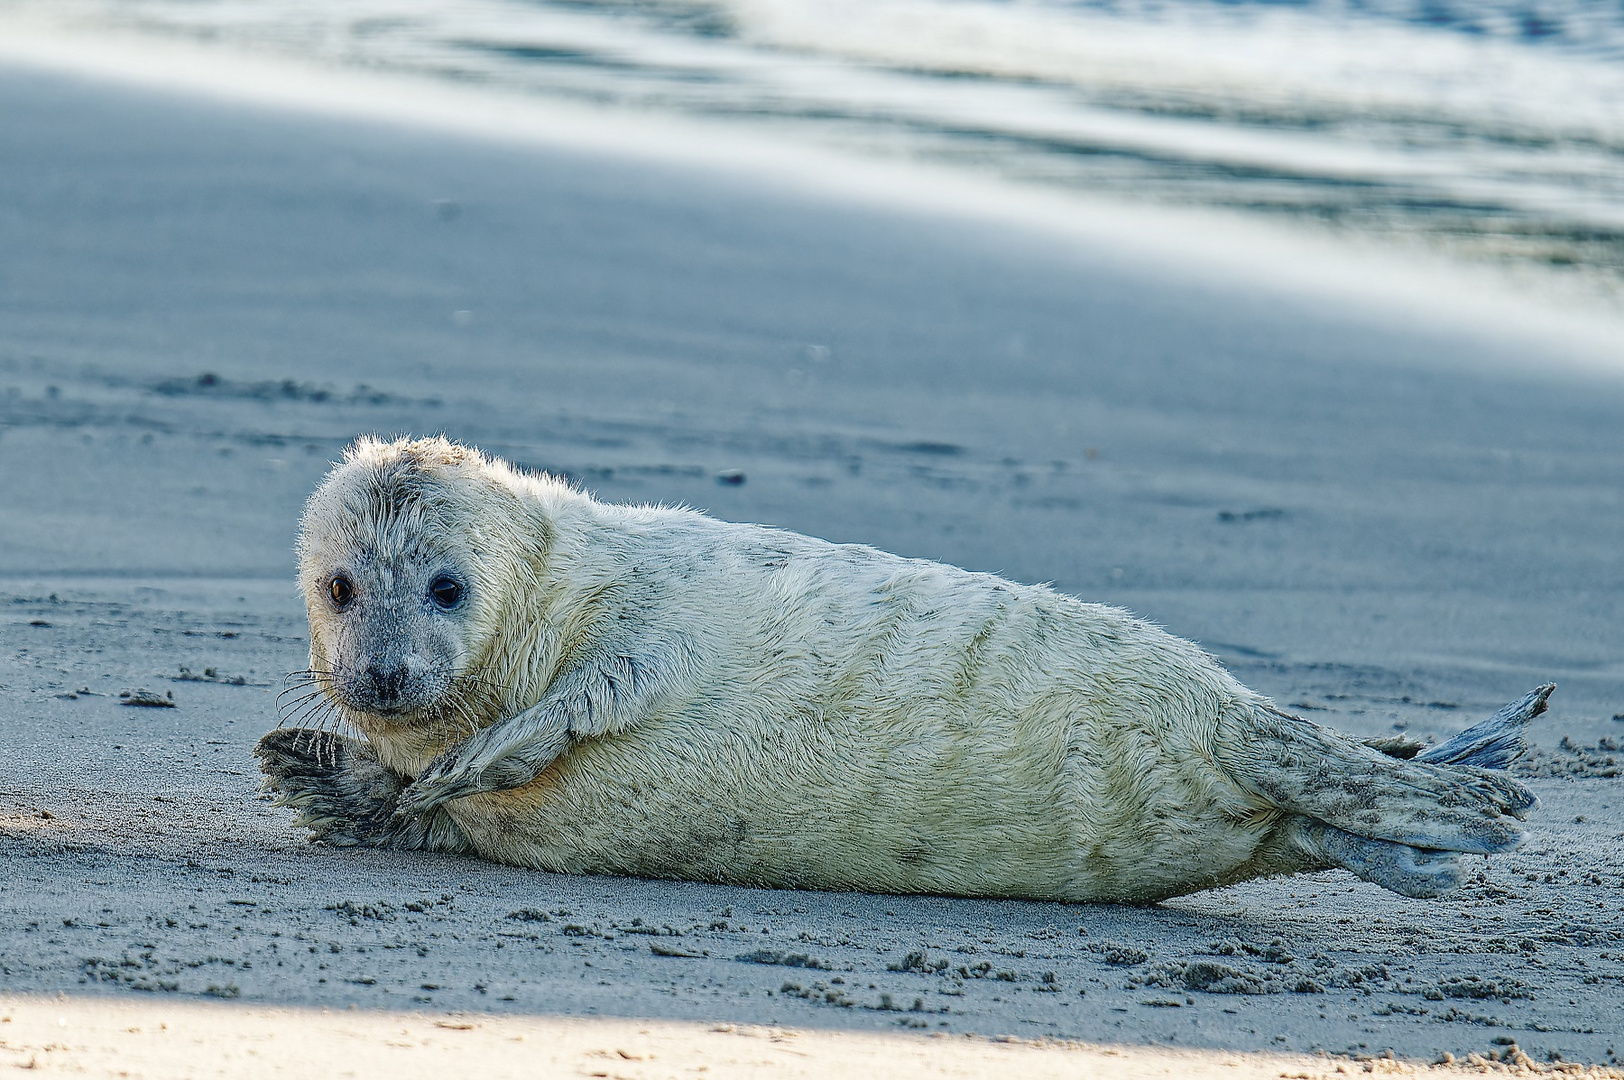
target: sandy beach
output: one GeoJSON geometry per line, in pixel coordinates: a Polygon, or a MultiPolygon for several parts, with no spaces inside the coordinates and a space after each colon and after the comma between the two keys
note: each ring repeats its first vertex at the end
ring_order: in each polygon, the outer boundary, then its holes
{"type": "Polygon", "coordinates": [[[11,55],[0,64],[0,727],[0,1062],[93,1075],[206,1076],[229,1049],[234,1076],[330,1073],[439,1076],[447,1052],[491,1075],[892,1075],[1285,1076],[1564,1068],[1617,1077],[1624,1033],[1624,621],[1624,494],[1624,319],[1541,310],[1468,273],[1450,288],[1378,261],[1316,262],[1264,234],[1165,228],[1136,244],[1130,222],[970,211],[777,166],[706,165],[703,146],[672,154],[418,126],[105,76],[11,55]],[[1542,798],[1525,849],[1480,864],[1458,895],[1409,901],[1339,872],[1256,882],[1139,909],[773,891],[533,873],[470,860],[312,847],[261,794],[251,746],[273,726],[283,675],[305,666],[305,618],[292,582],[292,538],[303,499],[349,440],[365,433],[444,433],[617,500],[674,503],[1034,581],[1128,608],[1202,644],[1283,707],[1363,735],[1446,736],[1546,680],[1560,686],[1518,771],[1542,798]]]}

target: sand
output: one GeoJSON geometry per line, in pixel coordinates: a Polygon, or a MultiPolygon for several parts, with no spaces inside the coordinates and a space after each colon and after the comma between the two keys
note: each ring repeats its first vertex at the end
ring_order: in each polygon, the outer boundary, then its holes
{"type": "Polygon", "coordinates": [[[1165,229],[1136,247],[1118,227],[966,212],[698,160],[388,123],[12,63],[0,81],[0,701],[0,976],[3,1061],[106,1075],[207,1075],[226,1045],[267,1059],[243,1070],[414,1075],[453,1059],[505,1076],[520,1034],[562,1074],[973,1074],[1016,1059],[1033,1075],[1311,1075],[1425,1068],[1449,1055],[1480,1068],[1586,1065],[1614,1076],[1624,1018],[1621,562],[1624,374],[1606,342],[1468,288],[1398,299],[1382,283],[1329,290],[1339,275],[1262,235],[1214,263],[1208,238],[1165,229]],[[274,725],[282,675],[304,666],[304,619],[291,582],[291,540],[301,501],[345,443],[359,433],[444,432],[617,499],[671,502],[1001,573],[1126,606],[1206,645],[1245,680],[1306,716],[1364,734],[1447,735],[1546,679],[1560,685],[1523,772],[1543,800],[1524,850],[1480,864],[1459,895],[1421,903],[1335,873],[1243,885],[1141,909],[788,892],[533,873],[467,860],[311,847],[259,793],[251,745],[274,725]]]}
{"type": "Polygon", "coordinates": [[[110,1076],[162,1076],[175,1079],[383,1075],[400,1080],[476,1075],[493,1079],[560,1076],[638,1080],[697,1076],[788,1079],[843,1075],[913,1078],[1013,1076],[1075,1080],[1248,1080],[1328,1080],[1351,1075],[1450,1077],[1498,1074],[1597,1077],[1612,1075],[1606,1067],[1543,1067],[1513,1046],[1428,1066],[1382,1057],[1357,1062],[1320,1056],[1093,1045],[1069,1041],[863,1032],[644,1019],[616,1020],[465,1013],[434,1015],[373,1010],[316,1010],[143,1001],[0,999],[0,1060],[26,1070],[110,1076]]]}

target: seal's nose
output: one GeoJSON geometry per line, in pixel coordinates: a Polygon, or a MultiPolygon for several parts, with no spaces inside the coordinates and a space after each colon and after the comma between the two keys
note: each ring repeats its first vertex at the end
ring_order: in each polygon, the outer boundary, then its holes
{"type": "Polygon", "coordinates": [[[406,686],[408,675],[408,667],[402,659],[394,661],[377,661],[367,664],[366,675],[378,704],[386,709],[399,704],[406,686]]]}

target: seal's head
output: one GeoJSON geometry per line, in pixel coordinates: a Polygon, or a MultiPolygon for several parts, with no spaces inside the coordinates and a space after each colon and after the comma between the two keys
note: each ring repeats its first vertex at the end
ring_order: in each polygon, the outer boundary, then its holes
{"type": "Polygon", "coordinates": [[[545,529],[520,491],[535,481],[475,451],[439,438],[389,443],[364,437],[350,448],[306,504],[298,543],[299,575],[310,624],[312,674],[346,718],[372,738],[415,732],[424,751],[488,723],[503,696],[487,676],[493,649],[498,648],[515,584],[531,581],[545,553],[545,529]]]}

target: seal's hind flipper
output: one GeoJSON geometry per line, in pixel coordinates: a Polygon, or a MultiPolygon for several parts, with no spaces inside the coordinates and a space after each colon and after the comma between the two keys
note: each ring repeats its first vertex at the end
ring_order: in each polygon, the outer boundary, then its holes
{"type": "Polygon", "coordinates": [[[1357,836],[1423,849],[1490,854],[1517,848],[1525,836],[1520,820],[1536,802],[1529,789],[1502,771],[1427,760],[1397,758],[1344,734],[1268,707],[1253,714],[1253,728],[1235,744],[1246,748],[1223,761],[1231,777],[1281,810],[1303,815],[1357,836]]]}
{"type": "Polygon", "coordinates": [[[1425,849],[1359,836],[1308,818],[1298,817],[1287,823],[1288,836],[1310,867],[1342,867],[1364,880],[1410,898],[1433,898],[1459,886],[1462,870],[1458,852],[1425,849]]]}
{"type": "Polygon", "coordinates": [[[1304,720],[1271,710],[1261,715],[1248,779],[1280,808],[1294,813],[1283,821],[1279,837],[1303,870],[1335,865],[1402,895],[1419,898],[1435,897],[1454,888],[1460,880],[1460,853],[1490,854],[1514,849],[1524,838],[1520,820],[1538,802],[1530,790],[1502,771],[1527,749],[1522,736],[1527,723],[1545,711],[1555,684],[1546,684],[1440,745],[1422,751],[1413,740],[1387,738],[1357,742],[1304,720]]]}
{"type": "Polygon", "coordinates": [[[1504,769],[1526,752],[1527,745],[1523,737],[1525,724],[1546,711],[1548,698],[1555,689],[1555,684],[1544,684],[1518,700],[1507,705],[1491,717],[1463,731],[1446,741],[1419,753],[1414,760],[1439,764],[1463,765],[1493,769],[1504,769]]]}
{"type": "Polygon", "coordinates": [[[1400,735],[1367,738],[1363,740],[1364,744],[1388,756],[1404,760],[1414,759],[1421,751],[1426,750],[1426,744],[1401,733],[1400,735]]]}

